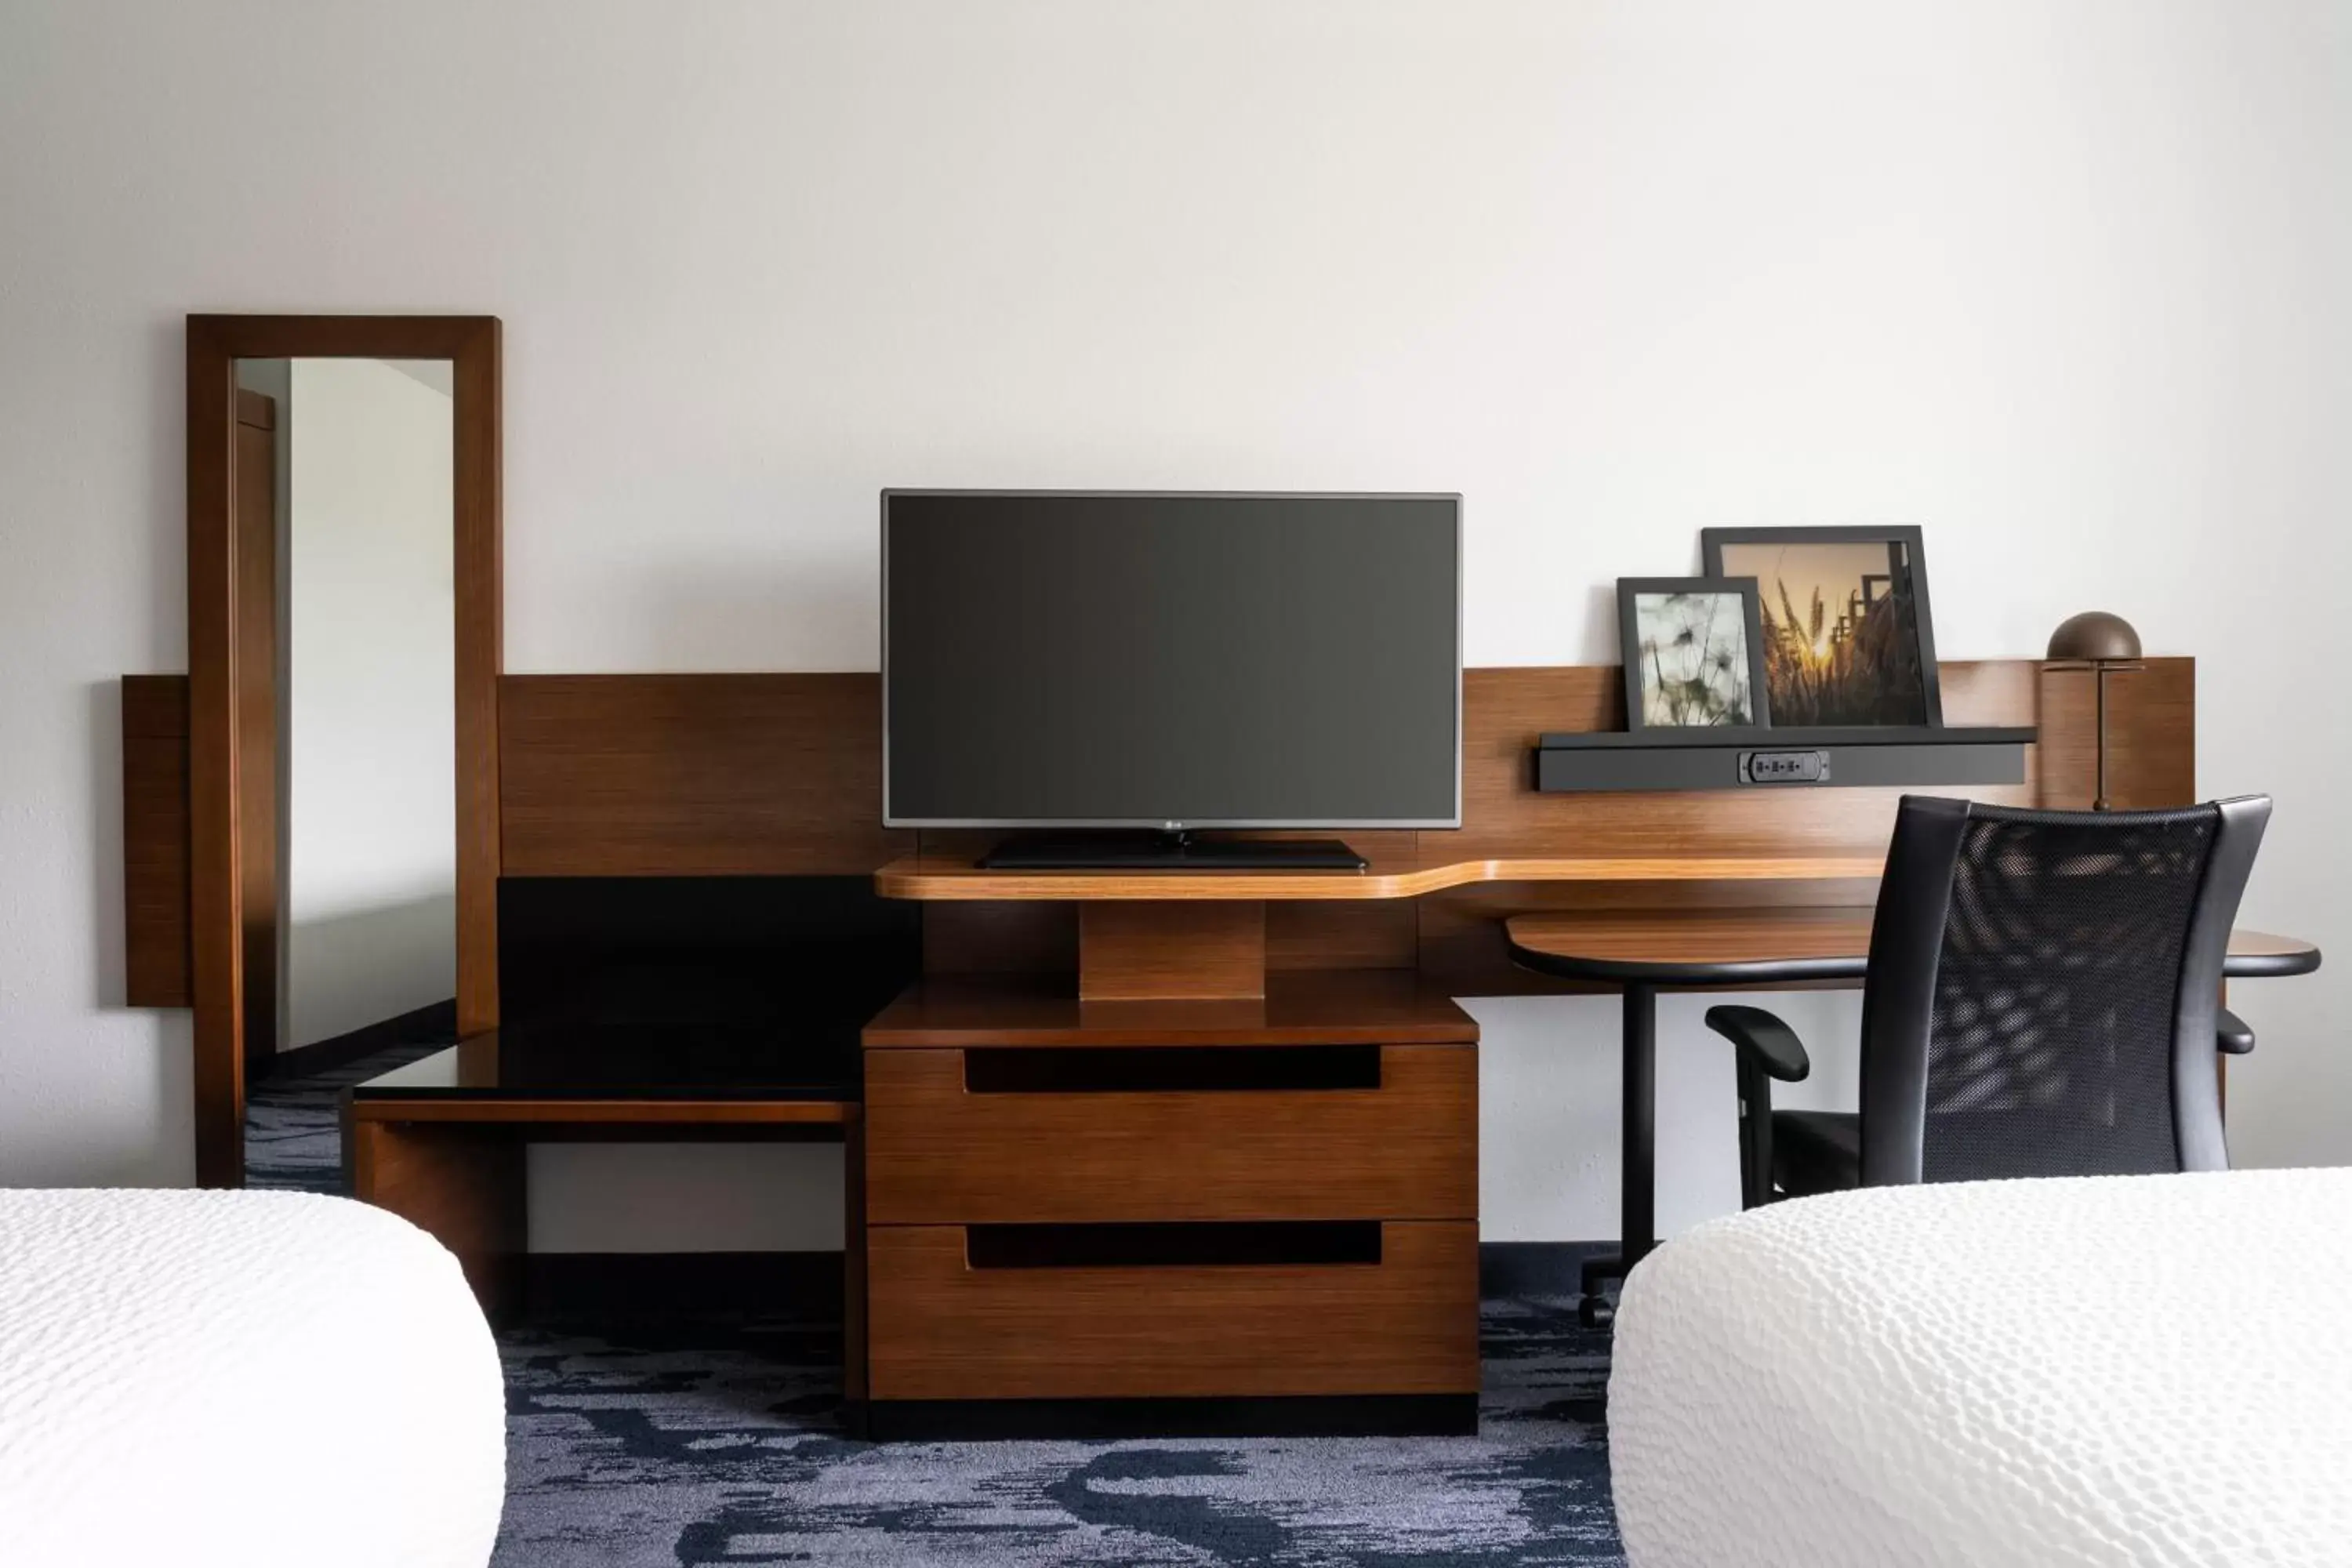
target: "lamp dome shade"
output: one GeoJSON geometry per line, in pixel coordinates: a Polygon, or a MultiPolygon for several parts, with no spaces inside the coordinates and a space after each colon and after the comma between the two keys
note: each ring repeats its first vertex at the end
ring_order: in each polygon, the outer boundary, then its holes
{"type": "Polygon", "coordinates": [[[2109,612],[2093,611],[2075,615],[2061,624],[2051,636],[2046,658],[2053,660],[2111,661],[2140,658],[2143,647],[2138,635],[2129,623],[2109,612]]]}

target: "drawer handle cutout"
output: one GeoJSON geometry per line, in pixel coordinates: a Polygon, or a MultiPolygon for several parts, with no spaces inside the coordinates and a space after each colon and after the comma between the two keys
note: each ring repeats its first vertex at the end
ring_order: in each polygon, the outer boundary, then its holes
{"type": "Polygon", "coordinates": [[[1381,1222],[1350,1221],[974,1225],[966,1228],[966,1263],[974,1269],[1378,1264],[1381,1261],[1381,1222]]]}
{"type": "Polygon", "coordinates": [[[1382,1085],[1379,1046],[1236,1047],[1008,1047],[973,1048],[964,1051],[964,1088],[973,1093],[1249,1092],[1253,1091],[1377,1089],[1382,1085]]]}

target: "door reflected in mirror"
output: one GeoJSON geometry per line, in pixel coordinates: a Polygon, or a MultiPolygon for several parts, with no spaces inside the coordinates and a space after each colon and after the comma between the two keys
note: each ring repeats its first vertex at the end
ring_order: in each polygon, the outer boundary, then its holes
{"type": "MultiPolygon", "coordinates": [[[[248,1075],[265,1071],[282,1052],[317,1046],[323,1057],[454,1038],[456,818],[453,378],[450,362],[325,358],[237,361],[233,522],[236,536],[236,691],[245,1052],[248,1075]]],[[[256,1129],[250,1163],[268,1163],[268,1129],[256,1129]]]]}

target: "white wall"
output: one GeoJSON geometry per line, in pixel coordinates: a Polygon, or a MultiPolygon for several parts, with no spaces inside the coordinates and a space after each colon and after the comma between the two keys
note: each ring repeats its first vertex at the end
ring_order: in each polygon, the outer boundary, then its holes
{"type": "MultiPolygon", "coordinates": [[[[1609,658],[1611,579],[1695,568],[1702,525],[1882,520],[1924,523],[1947,656],[2030,655],[2065,614],[2107,606],[2200,664],[2202,786],[2275,791],[2282,809],[2247,913],[2352,953],[2334,877],[2346,854],[2338,625],[2352,487],[2352,12],[2328,0],[1780,0],[908,4],[633,3],[167,7],[0,0],[0,1177],[178,1180],[189,1165],[185,1022],[110,1011],[121,972],[113,672],[183,667],[179,314],[190,309],[487,310],[507,320],[507,657],[519,671],[872,667],[875,490],[887,483],[1446,489],[1468,496],[1467,656],[1482,665],[1609,658]]],[[[1614,1214],[1614,1031],[1602,1002],[1486,1003],[1488,1235],[1605,1235],[1614,1214]]],[[[2264,1043],[2231,1077],[2238,1153],[2265,1163],[2352,1158],[2352,1061],[2334,1024],[2352,996],[2340,971],[2240,990],[2264,1043]]],[[[1664,1009],[1662,1217],[1670,1227],[1732,1202],[1729,1071],[1684,999],[1664,1009]]],[[[1807,998],[1828,1057],[1849,1037],[1851,1000],[1807,998]]],[[[641,1202],[644,1166],[588,1178],[641,1202]]]]}
{"type": "Polygon", "coordinates": [[[293,360],[290,394],[298,415],[291,446],[288,607],[289,620],[286,894],[288,1045],[310,1045],[453,997],[455,990],[455,861],[453,405],[450,395],[390,363],[371,360],[293,360]]]}

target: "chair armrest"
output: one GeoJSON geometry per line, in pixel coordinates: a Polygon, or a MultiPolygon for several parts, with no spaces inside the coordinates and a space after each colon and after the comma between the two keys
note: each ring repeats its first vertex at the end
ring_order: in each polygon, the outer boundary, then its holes
{"type": "Polygon", "coordinates": [[[2254,1049],[2255,1037],[2250,1026],[2230,1010],[2223,1008],[2217,1011],[2217,1046],[2221,1052],[2232,1055],[2245,1055],[2254,1049]]]}
{"type": "Polygon", "coordinates": [[[1748,1006],[1726,1005],[1710,1007],[1705,1015],[1706,1026],[1731,1040],[1742,1055],[1754,1060],[1769,1077],[1786,1082],[1799,1082],[1809,1077],[1810,1064],[1807,1053],[1794,1032],[1778,1016],[1767,1011],[1748,1006]]]}

